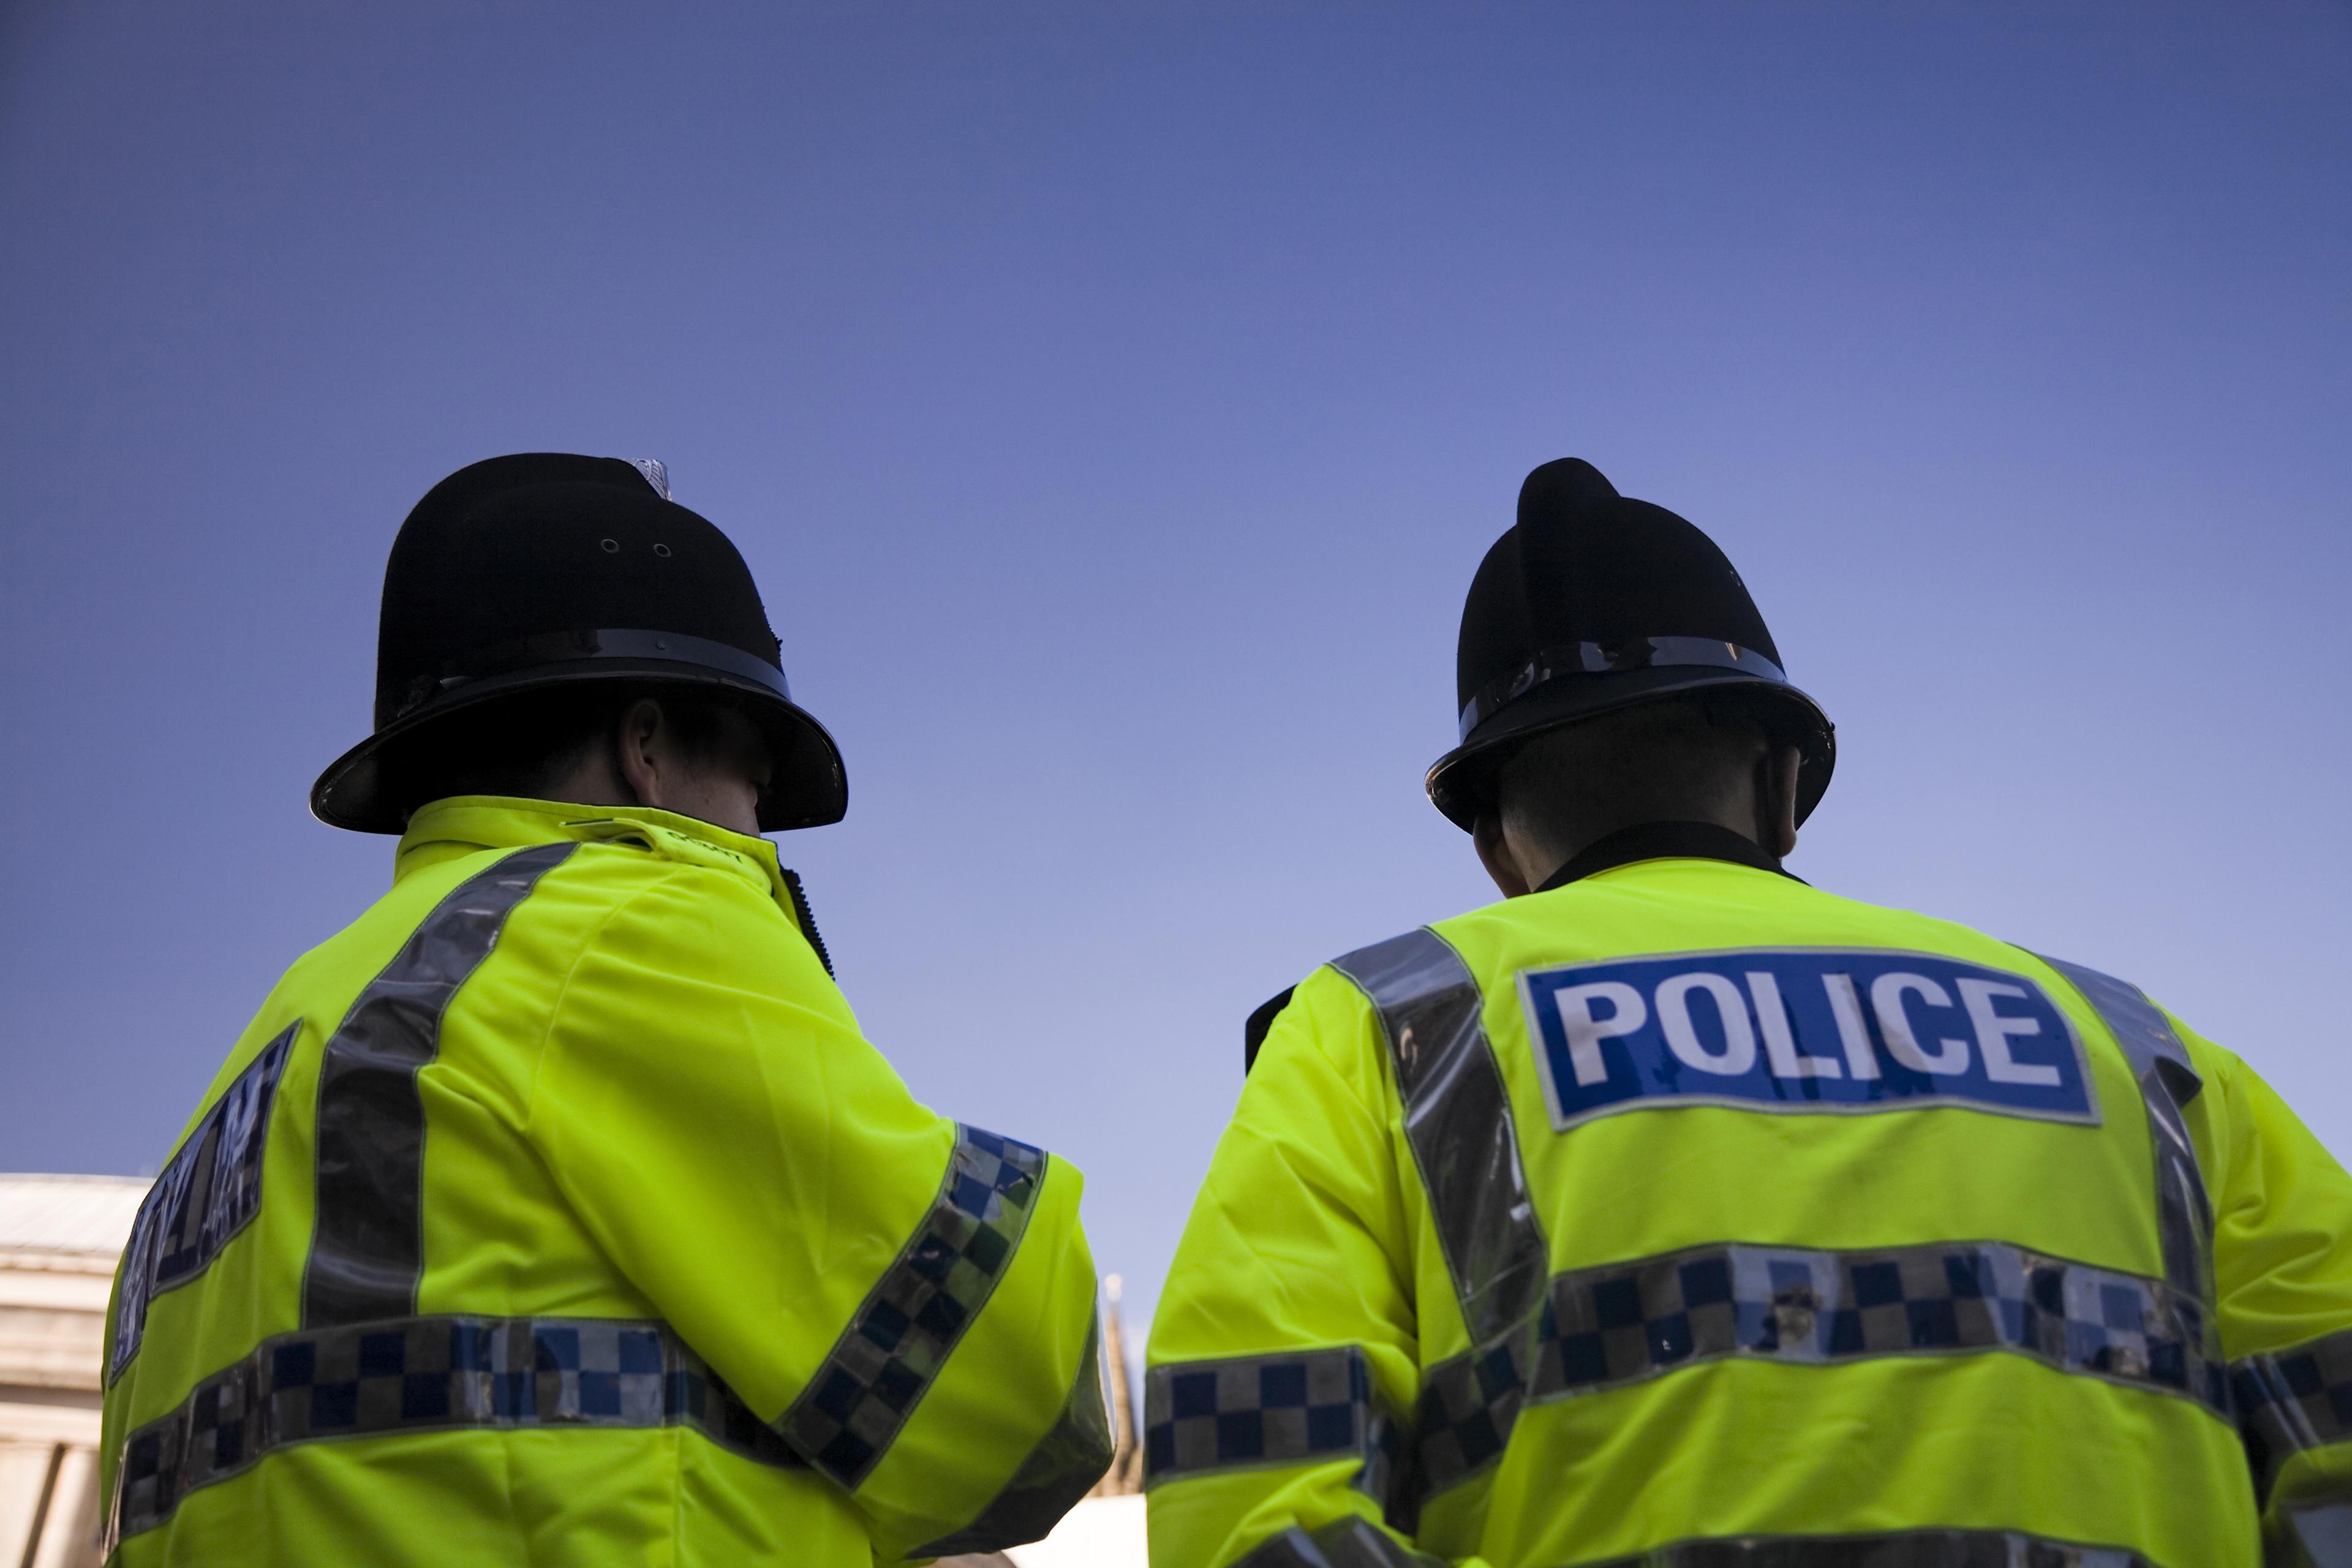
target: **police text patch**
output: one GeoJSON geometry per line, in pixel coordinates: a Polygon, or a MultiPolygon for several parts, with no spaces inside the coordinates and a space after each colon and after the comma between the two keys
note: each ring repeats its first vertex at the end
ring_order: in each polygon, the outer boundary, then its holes
{"type": "Polygon", "coordinates": [[[109,1382],[119,1376],[141,1347],[150,1302],[156,1294],[192,1279],[204,1271],[260,1210],[263,1161],[274,1094],[300,1026],[299,1019],[269,1042],[206,1110],[152,1185],[136,1215],[121,1265],[109,1382]]]}
{"type": "Polygon", "coordinates": [[[1554,1127],[1560,1130],[1615,1110],[1706,1103],[1762,1110],[1864,1112],[1948,1105],[2031,1118],[2095,1122],[2099,1116],[2080,1045],[2063,1015],[2032,979],[1937,955],[1881,950],[1761,950],[1619,960],[1520,973],[1519,988],[1554,1127]]]}

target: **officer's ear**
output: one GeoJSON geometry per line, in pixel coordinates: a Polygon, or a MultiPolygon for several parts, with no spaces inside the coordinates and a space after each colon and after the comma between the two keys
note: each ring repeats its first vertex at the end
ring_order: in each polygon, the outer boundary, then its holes
{"type": "Polygon", "coordinates": [[[1801,752],[1792,745],[1769,749],[1759,769],[1758,809],[1759,845],[1777,858],[1784,858],[1794,851],[1798,837],[1796,816],[1801,752]]]}
{"type": "Polygon", "coordinates": [[[663,745],[668,738],[664,732],[666,716],[659,701],[650,698],[639,698],[624,705],[617,717],[613,734],[615,767],[640,806],[664,808],[663,745]]]}
{"type": "Polygon", "coordinates": [[[1490,809],[1480,814],[1475,820],[1472,835],[1475,847],[1490,879],[1507,899],[1528,895],[1533,889],[1505,838],[1499,810],[1490,809]]]}

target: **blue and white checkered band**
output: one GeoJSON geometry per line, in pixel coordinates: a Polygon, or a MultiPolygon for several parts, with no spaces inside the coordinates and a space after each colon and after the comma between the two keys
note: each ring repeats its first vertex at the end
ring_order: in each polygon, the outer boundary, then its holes
{"type": "MultiPolygon", "coordinates": [[[[1928,1530],[1864,1535],[1750,1537],[1685,1541],[1632,1556],[1592,1564],[1592,1568],[2158,1568],[2151,1561],[2129,1548],[2088,1545],[2007,1531],[1928,1530]]],[[[1441,1561],[1413,1551],[1353,1516],[1312,1532],[1295,1527],[1260,1544],[1235,1564],[1235,1568],[1444,1568],[1441,1561]]]]}
{"type": "Polygon", "coordinates": [[[1402,1477],[1402,1432],[1375,1399],[1368,1362],[1360,1347],[1350,1345],[1327,1349],[1161,1364],[1147,1372],[1144,1451],[1147,1488],[1206,1473],[1355,1460],[1359,1466],[1352,1485],[1387,1508],[1402,1477]]]}
{"type": "Polygon", "coordinates": [[[2009,1531],[1927,1530],[1864,1535],[1738,1538],[1686,1541],[1633,1556],[1593,1564],[1591,1568],[2158,1568],[2151,1561],[2131,1548],[2088,1545],[2009,1531]]]}
{"type": "MultiPolygon", "coordinates": [[[[1919,1531],[1870,1535],[1753,1537],[1685,1541],[1630,1557],[1593,1564],[1591,1568],[2158,1568],[2132,1549],[2087,1545],[2006,1531],[1919,1531]]],[[[1443,1568],[1438,1561],[1406,1548],[1359,1519],[1349,1519],[1310,1533],[1296,1527],[1254,1549],[1234,1568],[1443,1568]]]]}
{"type": "Polygon", "coordinates": [[[312,1440],[453,1429],[632,1428],[686,1426],[751,1459],[785,1468],[803,1463],[664,1322],[435,1316],[300,1331],[267,1340],[242,1360],[204,1379],[176,1410],[131,1432],[124,1441],[108,1530],[108,1554],[119,1540],[161,1525],[194,1490],[242,1472],[278,1448],[312,1440]]]}
{"type": "Polygon", "coordinates": [[[961,1124],[940,1190],[923,1223],[866,1300],[803,1391],[776,1425],[789,1441],[818,1468],[847,1489],[854,1489],[881,1458],[1012,1261],[1034,1206],[1048,1164],[1044,1150],[961,1124]]]}
{"type": "Polygon", "coordinates": [[[1464,706],[1459,716],[1459,737],[1465,742],[1478,724],[1512,700],[1556,679],[1570,675],[1615,673],[1661,667],[1704,667],[1733,669],[1785,685],[1787,677],[1775,661],[1735,643],[1713,639],[1675,636],[1576,642],[1545,648],[1513,672],[1482,688],[1464,706]]]}
{"type": "Polygon", "coordinates": [[[1420,1475],[1432,1494],[1476,1474],[1498,1457],[1523,1406],[1633,1384],[1707,1362],[1741,1358],[1824,1366],[1886,1355],[2013,1353],[2063,1371],[2193,1401],[2227,1419],[2231,1405],[2227,1368],[2209,1355],[2205,1307],[2157,1281],[1985,1240],[1849,1253],[1731,1244],[1696,1248],[1555,1276],[1542,1310],[1509,1334],[1428,1370],[1415,1416],[1420,1475]]]}
{"type": "Polygon", "coordinates": [[[2281,1351],[2254,1355],[2232,1363],[2231,1379],[2239,1421],[2260,1495],[2267,1496],[2284,1465],[2300,1453],[2352,1441],[2352,1332],[2347,1331],[2281,1351]]]}
{"type": "Polygon", "coordinates": [[[259,1211],[262,1194],[263,1158],[274,1094],[301,1024],[298,1019],[269,1041],[204,1114],[159,1177],[137,1214],[121,1265],[108,1380],[118,1378],[141,1348],[150,1303],[155,1295],[196,1279],[259,1211]]]}
{"type": "Polygon", "coordinates": [[[1936,954],[1878,949],[1731,951],[1609,961],[1521,972],[1517,985],[1554,1127],[1563,1131],[1596,1117],[1636,1110],[1711,1105],[1774,1112],[1876,1112],[1941,1105],[2050,1121],[2097,1122],[2100,1113],[2082,1048],[2066,1016],[2032,978],[1936,954]]]}

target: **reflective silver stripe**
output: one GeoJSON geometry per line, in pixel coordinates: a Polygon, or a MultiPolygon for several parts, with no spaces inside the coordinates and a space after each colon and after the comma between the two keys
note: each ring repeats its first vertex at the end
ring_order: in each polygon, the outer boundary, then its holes
{"type": "Polygon", "coordinates": [[[1311,1534],[1297,1526],[1266,1542],[1237,1561],[1234,1568],[1444,1568],[1442,1561],[1409,1549],[1362,1519],[1353,1516],[1325,1526],[1311,1534]]]}
{"type": "Polygon", "coordinates": [[[568,841],[520,849],[460,884],[411,933],[391,962],[361,994],[322,1050],[316,1123],[316,1222],[304,1279],[302,1321],[307,1328],[405,1317],[415,1311],[423,1256],[422,1190],[425,1120],[417,1076],[438,1054],[442,1019],[454,995],[491,952],[509,914],[545,875],[579,847],[568,841]]]}
{"type": "Polygon", "coordinates": [[[1591,1568],[2158,1568],[2152,1561],[2130,1548],[2081,1544],[2014,1532],[1927,1530],[1868,1535],[1748,1538],[1685,1542],[1637,1555],[1593,1564],[1591,1568]]]}
{"type": "Polygon", "coordinates": [[[305,1441],[449,1429],[631,1428],[684,1426],[761,1463],[794,1468],[802,1462],[664,1322],[656,1321],[454,1315],[301,1330],[266,1340],[248,1355],[202,1380],[176,1410],[131,1432],[122,1445],[106,1545],[161,1524],[194,1490],[241,1473],[275,1450],[305,1441]]]}
{"type": "Polygon", "coordinates": [[[730,644],[667,631],[631,628],[604,628],[544,634],[467,652],[444,665],[436,679],[418,683],[392,716],[403,719],[449,692],[475,682],[525,668],[574,661],[621,660],[673,663],[714,669],[791,700],[787,679],[777,663],[730,644]]]}
{"type": "Polygon", "coordinates": [[[910,1555],[930,1558],[991,1552],[1043,1539],[1109,1468],[1115,1449],[1105,1402],[1098,1321],[1089,1335],[1080,1369],[1055,1424],[1032,1450],[1012,1479],[969,1526],[918,1549],[910,1555]]]}
{"type": "Polygon", "coordinates": [[[2293,1563],[2297,1568],[2352,1568],[2352,1500],[2341,1497],[2290,1506],[2284,1510],[2283,1521],[2301,1556],[2274,1552],[2265,1558],[2266,1563],[2293,1563]]]}
{"type": "Polygon", "coordinates": [[[1710,667],[1735,669],[1782,685],[1788,679],[1780,665],[1763,655],[1730,642],[1681,636],[1666,636],[1566,644],[1545,648],[1516,670],[1479,689],[1459,712],[1459,736],[1465,742],[1476,725],[1512,700],[1562,676],[1617,672],[1659,667],[1710,667]]]}
{"type": "Polygon", "coordinates": [[[204,1113],[142,1202],[124,1252],[115,1305],[112,1354],[106,1372],[110,1385],[118,1378],[141,1349],[149,1304],[155,1296],[197,1279],[259,1213],[264,1155],[277,1087],[303,1024],[297,1018],[269,1041],[204,1113]]]}
{"type": "Polygon", "coordinates": [[[924,1221],[876,1286],[778,1426],[804,1457],[845,1489],[854,1489],[879,1461],[1012,1261],[1040,1192],[1048,1159],[1044,1150],[961,1124],[940,1191],[924,1221]]]}
{"type": "Polygon", "coordinates": [[[1633,1384],[1693,1363],[1733,1358],[1824,1365],[1891,1355],[2001,1352],[2025,1355],[2058,1369],[2195,1400],[2228,1418],[2226,1369],[2207,1356],[2197,1331],[2204,1320],[2198,1305],[2159,1281],[2043,1256],[2000,1242],[1954,1242],[1874,1251],[1837,1252],[1738,1245],[1694,1248],[1555,1277],[1544,1310],[1510,1334],[1428,1370],[1416,1411],[1418,1475],[1431,1495],[1475,1475],[1498,1458],[1522,1406],[1633,1384]]]}
{"type": "MultiPolygon", "coordinates": [[[[2206,1306],[2209,1321],[2214,1298],[2212,1266],[2212,1214],[2195,1149],[2182,1112],[2202,1088],[2186,1048],[2164,1015],[2136,986],[2096,971],[2041,955],[2089,1002],[2125,1051],[2142,1094],[2154,1145],[2159,1231],[2166,1277],[2177,1290],[2206,1306]]],[[[2218,1357],[2218,1327],[2207,1321],[2209,1349],[2218,1357]]]]}
{"type": "Polygon", "coordinates": [[[2260,1496],[2267,1497],[2281,1468],[2297,1453],[2352,1440],[2352,1331],[2343,1331],[2284,1351],[2251,1356],[2232,1363],[2231,1375],[2237,1415],[2260,1496]]]}
{"type": "Polygon", "coordinates": [[[1328,1463],[1352,1457],[1361,1461],[1352,1485],[1389,1509],[1403,1475],[1404,1434],[1376,1400],[1368,1362],[1360,1345],[1166,1364],[1150,1367],[1146,1374],[1145,1467],[1147,1489],[1167,1481],[1218,1471],[1328,1463]]]}
{"type": "Polygon", "coordinates": [[[1549,1266],[1545,1238],[1528,1191],[1505,1081],[1482,1026],[1483,994],[1476,979],[1454,948],[1434,931],[1425,927],[1341,957],[1332,964],[1371,999],[1386,1033],[1403,1110],[1404,1129],[1433,1208],[1436,1228],[1471,1340],[1478,1343],[1507,1330],[1536,1309],[1549,1266]]]}

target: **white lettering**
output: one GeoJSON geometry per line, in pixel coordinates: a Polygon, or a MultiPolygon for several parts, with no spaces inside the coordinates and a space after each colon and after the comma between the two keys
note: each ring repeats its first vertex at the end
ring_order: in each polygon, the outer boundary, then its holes
{"type": "Polygon", "coordinates": [[[1889,1051],[1899,1063],[1918,1071],[1942,1076],[1957,1076],[1967,1071],[1969,1047],[1965,1039],[1946,1037],[1939,1041],[1942,1051],[1930,1055],[1919,1042],[1905,1009],[1905,993],[1916,994],[1932,1006],[1949,1009],[1953,1005],[1948,994],[1936,982],[1925,976],[1906,972],[1893,972],[1881,975],[1871,984],[1870,999],[1889,1051]]]}
{"type": "Polygon", "coordinates": [[[2021,986],[1973,978],[1961,978],[1955,982],[1972,1023],[1988,1078],[1995,1081],[2041,1087],[2057,1087],[2062,1075],[2055,1066],[2018,1064],[2010,1051],[2009,1038],[2038,1035],[2042,1031],[2039,1019],[2000,1016],[1994,1009],[1994,996],[2027,999],[2030,994],[2021,986]]]}
{"type": "Polygon", "coordinates": [[[1607,1069],[1600,1047],[1601,1040],[1631,1034],[1644,1026],[1649,1011],[1637,989],[1619,982],[1601,982],[1563,988],[1552,994],[1565,1035],[1573,1074],[1578,1087],[1589,1087],[1607,1081],[1607,1069]],[[1613,1010],[1607,1016],[1595,1019],[1591,1011],[1594,1001],[1606,1001],[1613,1010]]]}
{"type": "Polygon", "coordinates": [[[1725,1076],[1738,1076],[1752,1069],[1758,1047],[1745,997],[1734,983],[1723,975],[1703,972],[1672,976],[1656,988],[1655,1007],[1667,1044],[1676,1057],[1693,1068],[1725,1076]],[[1722,1023],[1726,1043],[1721,1054],[1709,1054],[1698,1037],[1689,1010],[1689,993],[1702,989],[1710,995],[1722,1023]]]}
{"type": "Polygon", "coordinates": [[[1852,1077],[1858,1080],[1876,1079],[1883,1077],[1870,1041],[1857,990],[1850,973],[1835,973],[1822,976],[1852,1077]]]}
{"type": "Polygon", "coordinates": [[[1746,974],[1767,1057],[1775,1076],[1792,1079],[1811,1078],[1838,1079],[1843,1075],[1836,1060],[1801,1052],[1775,976],[1768,972],[1749,971],[1746,974]]]}

